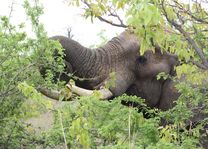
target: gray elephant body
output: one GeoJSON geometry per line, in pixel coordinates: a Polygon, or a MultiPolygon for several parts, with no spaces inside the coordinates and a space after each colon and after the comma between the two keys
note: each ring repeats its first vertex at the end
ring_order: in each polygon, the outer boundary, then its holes
{"type": "Polygon", "coordinates": [[[136,82],[129,87],[126,93],[129,95],[135,95],[145,99],[145,103],[150,107],[153,108],[157,108],[163,110],[167,110],[173,107],[174,107],[175,103],[174,101],[176,101],[180,95],[176,89],[173,81],[169,79],[165,80],[157,80],[156,77],[155,78],[143,80],[141,79],[136,80],[136,82]]]}
{"type": "MultiPolygon", "coordinates": [[[[163,79],[157,80],[157,79],[156,75],[161,72],[165,72],[170,75],[174,76],[175,75],[174,68],[178,62],[176,56],[171,54],[165,53],[161,54],[160,52],[152,53],[151,51],[147,51],[144,55],[141,62],[136,64],[139,64],[138,68],[139,76],[135,82],[128,88],[127,93],[127,94],[131,95],[135,95],[144,98],[147,105],[153,108],[157,108],[161,110],[168,110],[174,107],[176,103],[175,102],[180,96],[180,94],[175,87],[175,83],[170,79],[165,80],[163,79]],[[140,71],[144,72],[142,74],[139,70],[140,71]]],[[[192,112],[193,112],[193,116],[186,122],[187,128],[190,128],[199,123],[206,118],[207,118],[208,115],[203,113],[202,109],[200,104],[198,108],[197,106],[192,112]]],[[[208,136],[206,132],[208,129],[208,124],[206,124],[202,130],[200,132],[201,136],[200,141],[201,145],[205,148],[208,149],[208,142],[207,138],[208,136]]],[[[163,125],[167,124],[166,120],[165,122],[164,120],[163,125]]]]}
{"type": "MultiPolygon", "coordinates": [[[[77,42],[66,37],[61,36],[57,36],[50,38],[59,41],[65,50],[65,55],[66,71],[69,73],[73,73],[75,76],[86,79],[83,81],[78,81],[76,82],[78,86],[89,89],[99,89],[100,87],[105,85],[108,80],[110,80],[110,73],[115,71],[115,87],[109,87],[114,96],[119,96],[125,92],[130,95],[136,95],[145,99],[148,106],[158,108],[162,110],[167,110],[171,108],[175,105],[174,101],[176,101],[180,95],[176,89],[173,81],[169,79],[165,80],[161,79],[157,81],[157,73],[164,72],[170,75],[174,75],[174,67],[178,63],[177,56],[167,53],[162,53],[156,49],[156,52],[154,53],[150,50],[145,52],[144,56],[139,56],[139,44],[137,39],[135,35],[127,32],[123,32],[122,34],[114,38],[102,47],[96,49],[92,49],[86,48],[81,45],[77,42]]],[[[204,115],[199,114],[193,117],[192,122],[204,119],[204,115]]],[[[70,79],[68,77],[64,77],[64,80],[67,81],[70,79]]],[[[206,140],[203,144],[207,144],[206,140]]]]}
{"type": "Polygon", "coordinates": [[[170,75],[174,75],[174,66],[178,63],[177,58],[177,56],[172,54],[167,53],[163,53],[162,54],[160,50],[158,50],[154,53],[148,49],[140,59],[144,59],[137,63],[137,74],[138,72],[137,77],[138,76],[135,82],[128,88],[127,93],[127,94],[131,95],[135,95],[145,99],[146,103],[149,107],[159,108],[160,109],[165,110],[169,109],[174,106],[174,102],[179,96],[179,94],[175,88],[172,81],[169,79],[165,80],[163,79],[157,80],[157,74],[164,72],[170,75]]]}
{"type": "MultiPolygon", "coordinates": [[[[142,82],[137,80],[127,91],[127,94],[131,95],[135,95],[144,98],[147,105],[153,108],[157,108],[161,110],[168,110],[174,107],[176,103],[174,102],[179,98],[180,94],[175,87],[175,83],[171,80],[170,79],[166,80],[163,81],[154,79],[150,80],[143,80],[142,82]]],[[[203,112],[199,105],[198,109],[197,107],[192,111],[193,115],[190,119],[186,121],[186,128],[189,129],[193,127],[196,125],[200,124],[200,122],[207,118],[208,114],[203,113],[203,112]]],[[[208,149],[208,138],[207,140],[208,134],[207,135],[208,128],[208,124],[205,124],[204,129],[203,127],[200,131],[200,139],[199,141],[203,148],[208,149]]],[[[165,125],[169,123],[165,120],[162,120],[162,125],[165,125]]]]}
{"type": "MultiPolygon", "coordinates": [[[[110,91],[116,96],[123,94],[127,89],[134,81],[136,77],[134,72],[136,68],[136,60],[138,56],[139,52],[139,44],[137,39],[135,35],[127,31],[122,33],[117,37],[115,37],[111,40],[105,45],[96,49],[91,49],[84,47],[77,42],[73,40],[66,37],[60,36],[55,36],[50,39],[59,41],[62,46],[65,50],[65,58],[66,69],[67,73],[72,73],[76,76],[85,80],[81,81],[76,81],[77,85],[84,88],[89,89],[99,89],[100,87],[105,85],[107,81],[111,79],[110,77],[110,73],[115,72],[115,86],[110,87],[110,91]]],[[[70,79],[68,77],[64,77],[65,82],[70,79]]]]}

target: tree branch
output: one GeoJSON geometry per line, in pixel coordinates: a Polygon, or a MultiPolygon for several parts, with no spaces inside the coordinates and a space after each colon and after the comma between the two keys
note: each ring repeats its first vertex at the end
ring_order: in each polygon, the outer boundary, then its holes
{"type": "MultiPolygon", "coordinates": [[[[195,16],[193,14],[190,10],[185,10],[183,6],[177,1],[174,0],[174,2],[178,7],[180,9],[185,13],[187,14],[196,21],[201,23],[208,24],[208,20],[207,22],[204,18],[202,19],[195,16]]],[[[202,10],[201,9],[201,11],[202,11],[202,10]]]]}
{"type": "Polygon", "coordinates": [[[177,24],[174,20],[170,20],[170,18],[169,18],[164,6],[164,0],[163,0],[161,4],[162,4],[162,10],[164,11],[164,15],[167,21],[179,31],[191,45],[194,49],[195,51],[199,56],[202,61],[203,65],[207,68],[205,69],[208,69],[208,62],[203,52],[198,46],[196,43],[189,35],[182,27],[181,25],[177,24]]]}
{"type": "Polygon", "coordinates": [[[68,28],[67,29],[67,35],[69,39],[71,39],[75,36],[72,34],[72,28],[70,27],[68,28]]]}
{"type": "Polygon", "coordinates": [[[199,68],[205,70],[207,69],[206,66],[205,66],[202,64],[198,62],[191,60],[190,61],[191,63],[195,65],[199,68]]]}
{"type": "MultiPolygon", "coordinates": [[[[119,24],[120,23],[115,23],[106,19],[101,16],[96,16],[99,20],[114,26],[119,27],[127,28],[128,26],[124,24],[122,20],[118,15],[111,12],[110,13],[109,15],[117,18],[117,20],[121,23],[119,24]]],[[[89,3],[85,0],[83,0],[83,2],[87,7],[91,9],[91,7],[89,3]]]]}
{"type": "Polygon", "coordinates": [[[127,25],[114,23],[100,16],[96,17],[101,21],[102,21],[114,26],[126,28],[129,27],[127,25]]]}

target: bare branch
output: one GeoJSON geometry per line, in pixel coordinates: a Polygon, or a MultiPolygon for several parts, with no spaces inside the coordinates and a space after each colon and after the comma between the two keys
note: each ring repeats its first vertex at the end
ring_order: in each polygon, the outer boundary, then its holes
{"type": "MultiPolygon", "coordinates": [[[[13,10],[14,12],[14,4],[15,4],[14,0],[12,0],[11,7],[10,5],[10,10],[8,18],[8,22],[10,22],[12,15],[13,10]]],[[[8,28],[5,28],[4,33],[4,35],[7,31],[8,29],[10,33],[10,27],[6,27],[8,28]]]]}
{"type": "Polygon", "coordinates": [[[74,36],[72,33],[71,35],[72,31],[71,27],[70,27],[68,28],[67,29],[67,34],[68,38],[72,39],[74,36]]]}
{"type": "MultiPolygon", "coordinates": [[[[119,23],[115,23],[111,21],[109,21],[109,20],[104,18],[101,16],[96,16],[99,20],[114,26],[119,27],[127,28],[128,26],[124,24],[122,20],[121,19],[117,14],[109,12],[111,13],[108,15],[115,17],[119,20],[120,24],[119,23]]],[[[83,0],[83,2],[86,6],[87,5],[88,8],[91,8],[90,4],[85,0],[83,0]]]]}
{"type": "Polygon", "coordinates": [[[127,25],[114,23],[100,16],[96,17],[101,21],[105,22],[114,26],[126,28],[129,27],[127,25]]]}
{"type": "Polygon", "coordinates": [[[15,4],[14,0],[13,0],[10,7],[10,10],[8,19],[10,20],[12,16],[12,12],[14,11],[14,4],[15,4]]]}
{"type": "Polygon", "coordinates": [[[123,23],[123,21],[116,12],[112,13],[113,12],[109,11],[110,12],[109,16],[112,16],[117,18],[117,19],[123,27],[129,27],[123,23]]]}

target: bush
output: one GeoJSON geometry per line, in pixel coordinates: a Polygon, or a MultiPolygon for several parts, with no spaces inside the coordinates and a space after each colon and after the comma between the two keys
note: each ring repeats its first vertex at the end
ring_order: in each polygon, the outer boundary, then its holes
{"type": "MultiPolygon", "coordinates": [[[[56,42],[49,40],[46,33],[43,28],[43,26],[38,22],[40,14],[42,14],[42,8],[36,4],[32,7],[27,0],[24,4],[26,12],[32,23],[33,30],[36,36],[34,39],[28,37],[24,30],[24,22],[16,26],[10,24],[10,18],[3,16],[0,17],[0,76],[1,74],[0,81],[0,137],[0,148],[21,148],[22,145],[30,145],[30,139],[33,139],[32,134],[28,133],[27,127],[22,124],[22,121],[29,116],[33,115],[33,112],[42,109],[37,106],[43,104],[47,105],[48,103],[41,100],[40,96],[34,88],[40,85],[44,86],[44,85],[56,87],[55,84],[51,85],[53,83],[50,77],[57,72],[63,71],[63,51],[60,45],[56,42]],[[43,65],[48,67],[53,66],[52,71],[48,73],[48,79],[44,81],[39,72],[39,68],[43,65]],[[57,50],[61,56],[58,58],[54,59],[54,49],[58,49],[57,50]],[[36,106],[28,104],[28,98],[33,99],[36,106]]],[[[40,106],[43,108],[44,106],[40,106]]]]}

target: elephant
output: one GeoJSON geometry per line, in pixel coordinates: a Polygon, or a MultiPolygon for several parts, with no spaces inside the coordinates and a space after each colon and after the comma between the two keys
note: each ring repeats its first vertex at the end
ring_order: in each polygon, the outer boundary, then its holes
{"type": "MultiPolygon", "coordinates": [[[[50,39],[59,41],[64,49],[65,57],[66,72],[73,74],[83,80],[76,80],[76,85],[68,84],[67,85],[72,91],[80,95],[90,95],[93,93],[93,89],[99,90],[102,95],[102,99],[107,99],[121,95],[126,92],[129,95],[136,95],[145,99],[148,106],[158,108],[162,110],[167,110],[173,107],[180,94],[176,89],[173,81],[169,79],[165,80],[163,79],[157,80],[157,76],[161,71],[174,77],[175,73],[174,68],[178,63],[178,59],[176,55],[161,51],[159,47],[155,46],[155,54],[152,50],[148,50],[141,56],[139,52],[140,48],[139,40],[135,34],[127,30],[112,39],[105,45],[96,49],[90,49],[85,47],[73,40],[63,36],[55,36],[50,39]],[[111,73],[115,74],[114,78],[115,84],[109,87],[109,89],[103,88],[111,79],[111,73]]],[[[69,81],[70,77],[62,74],[61,79],[67,82],[69,81]]]]}
{"type": "MultiPolygon", "coordinates": [[[[152,108],[157,108],[163,111],[169,110],[170,109],[174,107],[176,103],[175,102],[179,98],[181,94],[178,91],[175,86],[175,82],[168,78],[169,79],[161,79],[157,80],[157,74],[160,72],[164,72],[170,75],[171,76],[176,76],[175,72],[174,67],[178,65],[179,61],[177,60],[177,56],[169,53],[165,52],[162,54],[160,50],[158,50],[154,53],[149,50],[144,53],[144,55],[138,58],[139,62],[137,68],[138,68],[137,75],[138,76],[135,82],[127,89],[126,93],[129,95],[135,95],[139,97],[144,98],[147,105],[148,106],[152,108]]],[[[195,114],[186,122],[186,128],[190,129],[188,128],[194,127],[208,116],[208,115],[203,113],[200,104],[199,107],[193,108],[195,109],[191,111],[195,114]]],[[[200,141],[201,145],[206,149],[208,149],[208,136],[207,132],[208,128],[208,124],[206,124],[202,130],[200,132],[201,136],[200,141]]],[[[162,120],[162,125],[165,125],[169,123],[164,120],[162,120]]]]}
{"type": "MultiPolygon", "coordinates": [[[[139,41],[137,37],[131,30],[126,30],[116,37],[113,38],[103,46],[95,49],[86,48],[79,43],[67,37],[61,36],[54,36],[49,39],[59,41],[62,46],[64,50],[65,57],[64,57],[66,68],[66,73],[70,73],[79,78],[81,78],[82,82],[78,79],[76,81],[76,85],[82,88],[91,90],[95,89],[99,89],[107,84],[109,80],[114,79],[114,84],[109,87],[109,89],[102,89],[104,98],[108,98],[118,96],[124,93],[127,89],[136,79],[136,63],[139,56],[139,52],[140,46],[139,41]]],[[[61,74],[61,80],[68,82],[70,78],[66,74],[61,74]]],[[[44,91],[40,91],[44,94],[48,94],[44,91]]]]}
{"type": "Polygon", "coordinates": [[[176,89],[172,80],[168,79],[164,80],[165,79],[157,79],[157,75],[162,72],[164,72],[169,75],[174,77],[175,73],[174,67],[179,63],[177,55],[171,54],[167,52],[162,53],[160,49],[158,47],[155,51],[155,53],[154,54],[152,50],[147,50],[143,55],[138,58],[137,69],[137,76],[138,76],[135,82],[127,89],[126,93],[129,95],[135,95],[145,99],[147,106],[151,107],[152,108],[158,108],[162,110],[167,110],[173,107],[174,105],[174,101],[178,99],[179,95],[180,95],[176,89]]]}
{"type": "MultiPolygon", "coordinates": [[[[109,74],[114,73],[113,80],[114,78],[114,84],[107,89],[100,90],[101,93],[104,99],[118,96],[126,92],[129,93],[131,89],[136,94],[136,90],[133,90],[136,82],[141,85],[141,89],[143,88],[145,94],[145,85],[143,84],[148,84],[148,77],[155,77],[158,73],[163,72],[170,74],[173,72],[173,67],[177,61],[177,56],[167,53],[162,55],[160,48],[157,46],[155,46],[155,53],[153,54],[152,50],[147,50],[144,55],[145,56],[140,56],[140,45],[139,40],[133,32],[129,30],[126,30],[118,36],[112,39],[105,45],[101,47],[94,49],[90,49],[83,46],[77,42],[67,37],[61,36],[55,36],[50,38],[50,39],[59,41],[64,49],[65,57],[64,57],[66,68],[66,73],[71,73],[77,77],[82,78],[80,82],[80,79],[76,80],[76,86],[74,85],[71,86],[67,85],[72,91],[80,95],[89,95],[93,93],[93,88],[98,90],[112,80],[112,76],[109,74]]],[[[60,78],[65,81],[68,82],[70,78],[66,75],[62,74],[60,78]]],[[[160,83],[155,79],[155,87],[151,88],[160,88],[160,83]]],[[[148,97],[149,101],[157,103],[157,101],[152,99],[148,97]]],[[[154,91],[155,95],[159,97],[159,91],[154,91]]],[[[49,94],[44,91],[41,92],[48,95],[49,94]]],[[[155,106],[154,104],[149,106],[155,106]]]]}

